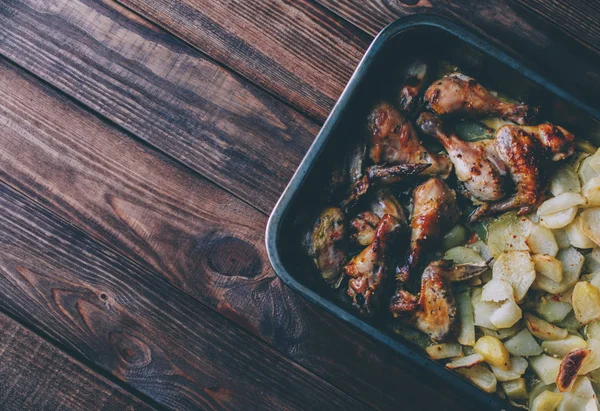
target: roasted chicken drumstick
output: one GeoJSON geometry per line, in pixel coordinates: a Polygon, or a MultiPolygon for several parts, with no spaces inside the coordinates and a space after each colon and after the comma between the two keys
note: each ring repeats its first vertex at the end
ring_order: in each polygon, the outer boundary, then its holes
{"type": "Polygon", "coordinates": [[[425,98],[431,108],[439,115],[443,116],[448,115],[464,117],[500,116],[521,125],[530,124],[534,119],[537,113],[537,109],[523,104],[514,104],[503,102],[479,84],[476,80],[461,73],[456,72],[445,76],[439,80],[435,81],[425,92],[425,98]]]}
{"type": "Polygon", "coordinates": [[[465,142],[452,133],[444,130],[440,119],[431,113],[423,112],[418,118],[417,123],[423,132],[437,139],[447,151],[450,159],[452,161],[457,178],[464,183],[467,190],[477,199],[483,201],[497,201],[505,197],[505,178],[507,171],[505,164],[498,158],[492,139],[472,142],[465,142]]]}
{"type": "Polygon", "coordinates": [[[419,266],[421,257],[428,249],[436,244],[447,229],[454,225],[460,214],[456,202],[456,193],[452,190],[441,180],[433,177],[416,188],[413,193],[414,206],[411,221],[411,228],[410,249],[404,265],[398,268],[396,274],[397,290],[391,302],[390,309],[395,316],[405,311],[412,311],[416,308],[417,302],[416,298],[406,291],[405,286],[411,275],[419,266]]]}

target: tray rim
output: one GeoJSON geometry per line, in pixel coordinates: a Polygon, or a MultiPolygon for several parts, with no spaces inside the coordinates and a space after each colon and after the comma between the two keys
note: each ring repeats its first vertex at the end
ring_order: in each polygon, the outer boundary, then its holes
{"type": "Polygon", "coordinates": [[[480,403],[498,409],[510,409],[508,402],[492,394],[486,393],[437,362],[428,358],[421,352],[414,349],[401,340],[387,334],[321,296],[311,289],[297,281],[283,266],[277,246],[277,239],[285,213],[338,124],[342,112],[351,99],[362,77],[369,69],[377,53],[387,41],[404,31],[420,27],[433,27],[442,30],[519,72],[528,79],[580,109],[600,122],[600,111],[578,99],[539,73],[467,28],[443,17],[432,15],[416,14],[401,18],[389,24],[376,36],[367,50],[323,125],[272,211],[267,223],[265,241],[268,257],[276,274],[286,285],[312,303],[320,307],[374,339],[392,349],[404,359],[432,373],[480,403]]]}

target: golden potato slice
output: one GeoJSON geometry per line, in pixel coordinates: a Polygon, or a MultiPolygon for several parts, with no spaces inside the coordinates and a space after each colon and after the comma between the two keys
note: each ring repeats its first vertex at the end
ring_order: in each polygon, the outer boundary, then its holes
{"type": "Polygon", "coordinates": [[[563,269],[562,262],[554,257],[550,255],[544,254],[536,254],[531,256],[534,263],[535,269],[537,274],[540,274],[552,280],[557,282],[561,282],[563,278],[563,269]]]}
{"type": "Polygon", "coordinates": [[[597,245],[600,245],[600,208],[591,208],[582,212],[580,216],[581,220],[581,228],[584,234],[597,245]]]}

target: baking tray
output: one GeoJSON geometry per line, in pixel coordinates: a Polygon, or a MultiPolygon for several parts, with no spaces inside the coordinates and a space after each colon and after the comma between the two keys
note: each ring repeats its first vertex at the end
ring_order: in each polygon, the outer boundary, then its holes
{"type": "Polygon", "coordinates": [[[580,101],[522,63],[467,29],[441,17],[422,15],[415,15],[392,22],[375,38],[271,214],[266,231],[266,245],[270,261],[277,275],[296,292],[394,350],[403,358],[433,377],[432,383],[443,383],[470,398],[474,403],[489,409],[510,409],[510,405],[495,395],[487,394],[425,355],[422,349],[397,335],[385,324],[362,318],[341,296],[345,289],[335,292],[324,285],[310,260],[302,254],[300,241],[302,231],[327,203],[329,194],[324,177],[331,174],[339,158],[361,138],[369,111],[378,100],[394,100],[393,92],[400,88],[401,71],[417,58],[445,60],[459,67],[485,85],[533,105],[541,106],[541,118],[562,125],[577,135],[584,134],[598,145],[600,137],[600,111],[580,101]]]}

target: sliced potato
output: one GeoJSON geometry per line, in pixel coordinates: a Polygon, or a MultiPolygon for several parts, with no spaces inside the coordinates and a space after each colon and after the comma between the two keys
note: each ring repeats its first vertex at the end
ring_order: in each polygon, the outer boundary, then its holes
{"type": "Polygon", "coordinates": [[[582,281],[575,285],[572,296],[572,304],[575,315],[578,321],[583,324],[587,324],[593,321],[600,319],[600,290],[589,283],[590,282],[582,281]]]}
{"type": "Polygon", "coordinates": [[[582,398],[573,394],[569,392],[563,392],[563,398],[556,411],[589,411],[586,408],[589,401],[588,399],[582,398]]]}
{"type": "Polygon", "coordinates": [[[470,368],[466,368],[458,369],[457,372],[465,377],[486,392],[491,393],[495,392],[497,388],[497,382],[496,378],[493,373],[483,366],[481,365],[476,365],[470,368]]]}
{"type": "Polygon", "coordinates": [[[582,366],[579,373],[582,375],[584,375],[599,368],[600,368],[600,340],[592,339],[587,341],[587,348],[591,351],[582,366]]]}
{"type": "Polygon", "coordinates": [[[471,248],[463,246],[459,246],[450,249],[445,252],[444,257],[445,260],[452,260],[455,264],[476,263],[482,263],[486,261],[475,251],[471,248]]]}
{"type": "Polygon", "coordinates": [[[600,272],[600,248],[596,248],[589,253],[585,257],[585,261],[584,268],[586,272],[600,272]]]}
{"type": "Polygon", "coordinates": [[[527,328],[525,328],[515,335],[509,339],[504,342],[505,347],[509,353],[515,356],[527,357],[539,355],[543,352],[541,347],[533,337],[527,328]]]}
{"type": "Polygon", "coordinates": [[[586,337],[586,338],[590,339],[594,338],[595,339],[599,339],[600,341],[600,321],[593,321],[586,325],[584,332],[586,337]]]}
{"type": "Polygon", "coordinates": [[[559,249],[563,249],[568,248],[571,246],[568,236],[564,228],[563,228],[552,230],[559,249]]]}
{"type": "Polygon", "coordinates": [[[550,255],[544,254],[536,254],[531,256],[534,263],[535,269],[537,274],[540,274],[552,280],[557,282],[561,282],[563,278],[563,269],[562,262],[554,257],[550,255]]]}
{"type": "Polygon", "coordinates": [[[561,402],[564,394],[550,391],[544,391],[536,397],[533,401],[530,408],[531,411],[555,411],[561,402]]]}
{"type": "Polygon", "coordinates": [[[557,196],[566,192],[579,193],[581,190],[581,185],[579,177],[573,169],[567,165],[561,165],[555,172],[550,182],[549,189],[553,196],[557,196]]]}
{"type": "Polygon", "coordinates": [[[576,379],[585,359],[587,358],[591,351],[584,349],[577,349],[568,353],[561,362],[559,372],[556,381],[557,387],[560,392],[569,391],[575,383],[576,379]]]}
{"type": "Polygon", "coordinates": [[[597,397],[594,389],[592,383],[588,377],[584,376],[580,376],[576,381],[572,388],[571,393],[580,397],[589,399],[597,397]]]}
{"type": "Polygon", "coordinates": [[[565,318],[565,319],[557,323],[558,326],[562,328],[566,329],[571,333],[579,333],[579,331],[584,325],[579,322],[576,317],[573,311],[571,311],[565,318]]]}
{"type": "Polygon", "coordinates": [[[444,343],[440,344],[437,344],[426,347],[426,351],[431,358],[436,360],[448,358],[458,357],[462,356],[462,348],[460,344],[454,343],[444,343]]]}
{"type": "Polygon", "coordinates": [[[549,322],[553,323],[562,321],[572,309],[572,307],[570,303],[555,300],[553,296],[543,296],[540,300],[536,306],[536,313],[544,319],[549,322]]]}
{"type": "Polygon", "coordinates": [[[485,335],[490,335],[495,337],[501,340],[505,340],[515,335],[523,329],[523,325],[518,322],[518,323],[509,328],[504,328],[495,330],[483,327],[479,327],[479,330],[485,335]]]}
{"type": "Polygon", "coordinates": [[[471,294],[470,290],[466,290],[466,291],[459,293],[456,298],[457,308],[460,321],[460,327],[457,339],[458,342],[463,345],[471,346],[475,344],[475,334],[474,319],[473,306],[471,300],[471,294]]]}
{"type": "Polygon", "coordinates": [[[489,302],[481,301],[482,289],[479,287],[477,287],[472,289],[472,300],[474,316],[474,324],[477,326],[483,327],[494,330],[496,329],[495,325],[491,322],[490,317],[497,309],[501,307],[502,303],[489,302]]]}
{"type": "Polygon", "coordinates": [[[564,228],[568,236],[571,245],[577,248],[584,249],[588,249],[596,247],[595,243],[587,237],[582,228],[582,222],[581,217],[576,217],[571,224],[570,224],[564,228]]]}
{"type": "Polygon", "coordinates": [[[591,179],[583,186],[582,193],[586,200],[586,205],[589,207],[596,207],[600,206],[600,177],[595,177],[591,179]]]}
{"type": "Polygon", "coordinates": [[[552,294],[559,294],[565,292],[575,284],[579,278],[583,266],[584,256],[571,246],[570,248],[558,251],[557,258],[563,263],[563,280],[559,282],[554,281],[544,276],[537,276],[535,283],[535,287],[543,290],[552,294]]]}
{"type": "Polygon", "coordinates": [[[550,229],[559,229],[565,227],[573,221],[577,214],[578,207],[573,207],[556,213],[545,215],[540,217],[540,225],[541,225],[550,229]]]}
{"type": "Polygon", "coordinates": [[[513,212],[509,213],[505,213],[488,225],[488,246],[495,258],[505,251],[528,251],[529,248],[524,240],[529,236],[532,223],[527,218],[518,216],[513,212]]]}
{"type": "Polygon", "coordinates": [[[531,367],[542,381],[546,384],[550,384],[555,382],[558,376],[561,362],[562,360],[551,357],[547,355],[541,355],[530,359],[529,362],[531,367]]]}
{"type": "Polygon", "coordinates": [[[566,192],[554,197],[549,199],[543,202],[538,208],[537,213],[540,217],[553,214],[570,209],[571,208],[580,206],[585,204],[585,198],[581,194],[572,192],[566,192]]]}
{"type": "Polygon", "coordinates": [[[525,312],[524,317],[525,324],[530,332],[533,336],[545,341],[552,340],[560,340],[566,338],[568,334],[567,330],[558,327],[530,314],[525,312]]]}
{"type": "Polygon", "coordinates": [[[443,250],[447,250],[464,244],[468,241],[468,230],[464,226],[460,225],[456,225],[444,235],[441,244],[443,250]]]}
{"type": "Polygon", "coordinates": [[[581,161],[580,166],[579,164],[578,174],[581,181],[584,185],[589,181],[594,178],[600,176],[600,172],[597,171],[591,166],[598,160],[594,158],[596,156],[589,156],[581,161]]]}
{"type": "Polygon", "coordinates": [[[510,357],[510,363],[511,365],[509,370],[504,370],[498,367],[492,365],[490,366],[492,370],[498,381],[502,381],[501,382],[513,380],[521,377],[525,372],[528,366],[527,360],[521,357],[510,357]]]}
{"type": "Polygon", "coordinates": [[[497,338],[490,336],[484,336],[479,338],[473,348],[475,352],[481,354],[486,362],[503,370],[508,371],[511,365],[509,353],[502,342],[497,338]]]}
{"type": "Polygon", "coordinates": [[[494,256],[493,255],[491,250],[486,243],[480,240],[477,241],[467,246],[475,250],[486,262],[492,260],[494,256]]]}
{"type": "Polygon", "coordinates": [[[587,343],[584,339],[577,335],[568,335],[565,339],[553,341],[543,341],[541,345],[542,349],[547,353],[553,356],[560,358],[564,358],[567,354],[573,350],[578,349],[586,348],[587,343]]]}
{"type": "Polygon", "coordinates": [[[548,228],[533,223],[529,235],[525,240],[530,251],[534,254],[546,254],[554,257],[558,253],[559,247],[553,232],[548,228]]]}
{"type": "Polygon", "coordinates": [[[446,368],[452,369],[469,368],[481,363],[484,361],[484,357],[478,353],[473,354],[458,358],[446,364],[446,368]]]}
{"type": "Polygon", "coordinates": [[[509,398],[515,400],[523,399],[527,399],[528,396],[525,379],[523,378],[519,378],[514,380],[503,382],[502,385],[504,391],[509,398]]]}
{"type": "Polygon", "coordinates": [[[498,258],[493,268],[493,279],[502,279],[510,283],[513,288],[516,301],[521,301],[536,278],[535,267],[533,262],[529,253],[524,251],[503,252],[498,258]]]}
{"type": "Polygon", "coordinates": [[[598,150],[598,149],[595,145],[588,141],[580,138],[577,138],[574,143],[575,145],[575,149],[578,151],[585,153],[592,154],[596,154],[598,150]]]}
{"type": "Polygon", "coordinates": [[[500,278],[493,278],[492,280],[483,286],[482,290],[481,301],[488,301],[499,302],[507,300],[514,300],[514,291],[512,285],[508,282],[500,278]]]}
{"type": "Polygon", "coordinates": [[[600,208],[591,208],[582,212],[580,216],[581,220],[581,228],[584,234],[597,245],[600,245],[600,208]]]}
{"type": "Polygon", "coordinates": [[[510,299],[503,302],[501,306],[492,313],[490,317],[490,321],[495,327],[499,329],[510,328],[516,324],[522,317],[522,311],[518,304],[512,299],[510,299]]]}

